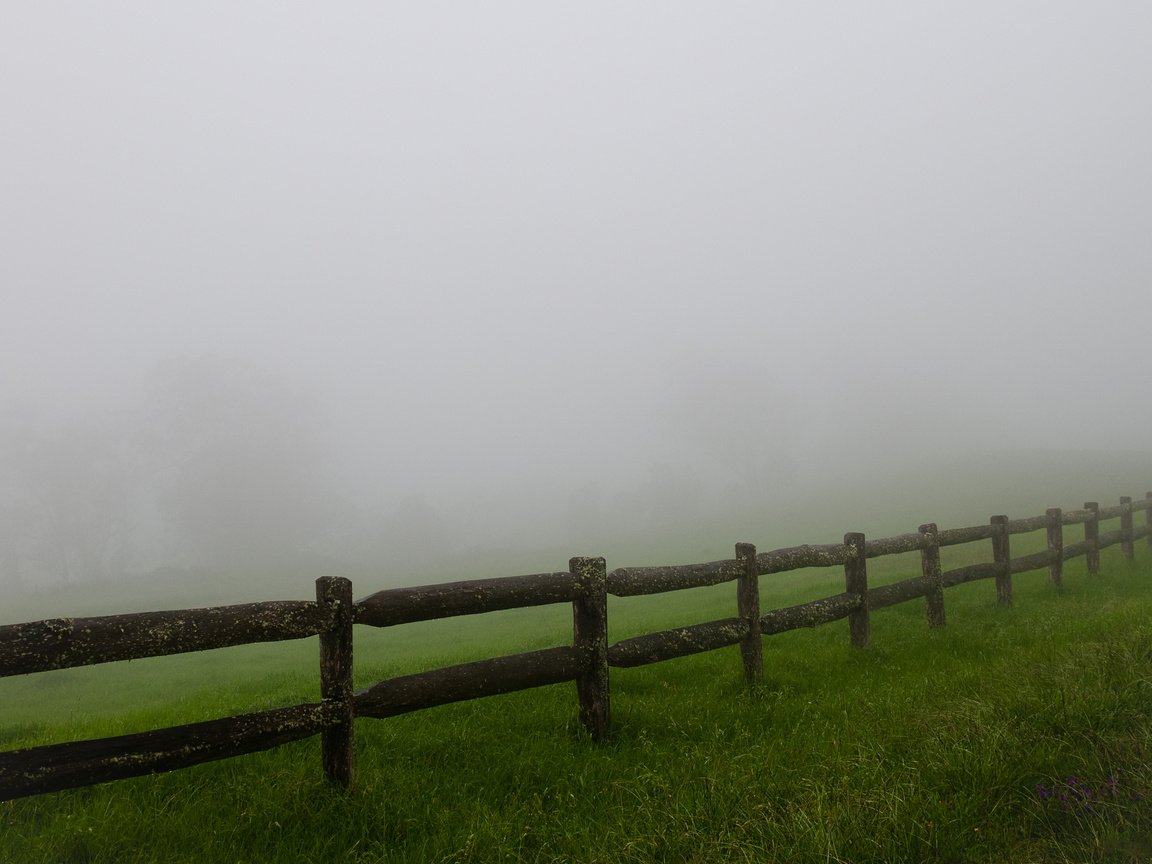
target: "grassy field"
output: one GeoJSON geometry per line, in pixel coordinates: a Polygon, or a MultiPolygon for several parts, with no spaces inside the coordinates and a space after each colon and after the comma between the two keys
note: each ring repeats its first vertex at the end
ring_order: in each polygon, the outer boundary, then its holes
{"type": "MultiPolygon", "coordinates": [[[[639,669],[612,671],[612,740],[591,745],[578,723],[574,687],[563,685],[435,709],[389,720],[357,720],[357,787],[345,795],[322,781],[318,739],[182,771],[0,804],[0,860],[12,862],[367,862],[562,861],[1015,862],[1152,861],[1152,553],[1142,541],[1133,564],[1106,549],[1099,578],[1088,578],[1082,559],[1068,563],[1063,591],[1051,589],[1042,571],[1015,577],[1015,608],[996,608],[994,586],[986,581],[947,591],[948,627],[929,632],[921,600],[873,614],[873,648],[863,653],[849,648],[845,622],[769,638],[765,645],[766,682],[752,691],[744,687],[736,648],[639,669]]],[[[0,745],[3,749],[131,732],[317,699],[315,639],[53,672],[0,681],[0,745]]],[[[441,664],[569,642],[570,610],[548,607],[357,633],[357,685],[441,664]]],[[[733,586],[610,602],[611,639],[734,614],[733,586]]],[[[844,586],[841,572],[816,570],[762,578],[764,610],[834,593],[844,586]]],[[[914,555],[869,562],[873,585],[912,575],[918,566],[914,555]]],[[[946,550],[946,568],[988,554],[982,543],[978,552],[946,550]]],[[[1043,543],[1037,535],[1013,539],[1016,555],[1043,543]]]]}

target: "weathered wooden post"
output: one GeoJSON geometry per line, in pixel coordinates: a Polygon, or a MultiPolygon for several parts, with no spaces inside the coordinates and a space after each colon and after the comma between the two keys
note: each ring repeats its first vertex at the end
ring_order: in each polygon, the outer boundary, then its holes
{"type": "Polygon", "coordinates": [[[1051,508],[1046,511],[1047,521],[1046,531],[1047,541],[1047,546],[1050,556],[1049,569],[1049,583],[1058,588],[1062,586],[1063,533],[1062,508],[1051,508]]]}
{"type": "Polygon", "coordinates": [[[1090,576],[1097,576],[1099,572],[1099,502],[1085,502],[1084,509],[1094,512],[1092,517],[1084,523],[1084,535],[1085,541],[1088,545],[1086,556],[1087,569],[1090,576]]]}
{"type": "Polygon", "coordinates": [[[321,734],[323,763],[325,774],[329,781],[343,788],[351,787],[354,777],[353,720],[354,713],[353,690],[353,606],[351,581],[342,577],[320,577],[316,582],[317,602],[329,609],[333,617],[330,628],[319,634],[321,694],[323,701],[336,704],[341,718],[339,723],[323,730],[321,734]]]}
{"type": "Polygon", "coordinates": [[[1122,496],[1120,500],[1121,514],[1121,551],[1124,558],[1131,561],[1134,555],[1133,540],[1133,527],[1132,500],[1130,496],[1122,496]]]}
{"type": "Polygon", "coordinates": [[[1010,551],[1010,536],[1008,528],[1008,517],[1004,515],[991,516],[990,520],[992,531],[991,541],[994,561],[999,567],[996,579],[997,602],[1000,607],[1012,607],[1012,583],[1010,565],[1011,558],[1010,551]]]}
{"type": "Polygon", "coordinates": [[[576,681],[580,708],[580,719],[594,741],[605,740],[609,732],[610,706],[609,675],[607,653],[607,580],[605,559],[601,557],[573,557],[569,563],[570,572],[576,577],[577,595],[573,602],[574,646],[583,652],[582,671],[576,681]]]}
{"type": "Polygon", "coordinates": [[[746,681],[750,686],[763,681],[763,638],[760,628],[760,599],[755,545],[748,543],[737,543],[735,549],[736,558],[743,564],[743,571],[737,581],[738,614],[745,621],[748,631],[741,643],[741,651],[746,681]]]}
{"type": "Polygon", "coordinates": [[[946,620],[938,538],[938,528],[936,523],[927,523],[922,525],[918,529],[922,536],[921,559],[923,579],[927,582],[926,606],[928,625],[933,628],[945,626],[946,620]]]}
{"type": "Polygon", "coordinates": [[[1145,512],[1146,514],[1146,523],[1147,529],[1146,540],[1149,547],[1152,547],[1152,491],[1146,493],[1146,499],[1148,506],[1145,512]]]}
{"type": "Polygon", "coordinates": [[[870,623],[865,538],[864,534],[855,532],[845,533],[844,544],[848,549],[848,557],[844,565],[846,592],[859,595],[861,599],[861,605],[848,616],[851,644],[855,647],[863,649],[870,647],[870,623]]]}

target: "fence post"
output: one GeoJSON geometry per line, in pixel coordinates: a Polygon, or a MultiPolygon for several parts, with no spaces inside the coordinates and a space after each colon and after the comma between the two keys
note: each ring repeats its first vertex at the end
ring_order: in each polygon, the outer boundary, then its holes
{"type": "Polygon", "coordinates": [[[1134,555],[1133,542],[1133,529],[1132,500],[1130,496],[1122,496],[1120,500],[1121,514],[1121,530],[1122,534],[1121,547],[1122,554],[1125,559],[1131,561],[1134,555]]]}
{"type": "Polygon", "coordinates": [[[342,577],[322,577],[316,580],[316,601],[332,610],[334,615],[332,626],[319,634],[321,692],[322,700],[336,702],[340,706],[342,719],[339,724],[326,728],[321,734],[323,767],[327,780],[343,788],[351,787],[354,776],[353,723],[353,606],[351,581],[342,577]]]}
{"type": "Polygon", "coordinates": [[[601,557],[573,557],[568,565],[576,580],[577,595],[573,602],[574,647],[584,652],[583,671],[576,680],[580,709],[580,719],[594,741],[605,740],[609,730],[610,704],[609,677],[607,654],[607,580],[605,559],[601,557]]]}
{"type": "Polygon", "coordinates": [[[994,562],[1000,566],[1000,570],[997,574],[996,579],[997,602],[1000,607],[1012,607],[1012,583],[1010,567],[1010,535],[1008,529],[1008,517],[1004,515],[991,516],[990,522],[992,527],[992,547],[994,562]]]}
{"type": "Polygon", "coordinates": [[[750,686],[763,681],[763,638],[760,628],[760,602],[755,545],[748,543],[737,543],[735,549],[736,558],[743,564],[743,572],[737,579],[737,590],[738,614],[746,623],[748,631],[741,643],[741,652],[746,681],[750,686]]]}
{"type": "Polygon", "coordinates": [[[1152,547],[1152,492],[1147,492],[1145,497],[1148,504],[1146,511],[1145,509],[1147,531],[1146,540],[1149,547],[1152,547]]]}
{"type": "Polygon", "coordinates": [[[1093,516],[1084,523],[1084,532],[1085,542],[1089,544],[1086,556],[1087,569],[1090,576],[1097,576],[1099,572],[1099,502],[1085,502],[1084,509],[1093,511],[1093,516]]]}
{"type": "Polygon", "coordinates": [[[930,627],[944,627],[946,622],[943,588],[938,539],[938,528],[936,523],[922,524],[918,529],[922,536],[921,559],[923,577],[928,584],[926,599],[927,620],[930,627]]]}
{"type": "Polygon", "coordinates": [[[846,592],[860,595],[862,605],[848,616],[851,644],[855,647],[863,649],[870,647],[870,627],[865,535],[856,531],[845,534],[844,545],[849,547],[849,556],[844,565],[846,592]]]}
{"type": "Polygon", "coordinates": [[[1047,519],[1047,546],[1050,554],[1049,573],[1049,583],[1058,588],[1062,587],[1063,535],[1062,508],[1051,508],[1046,511],[1047,519]]]}

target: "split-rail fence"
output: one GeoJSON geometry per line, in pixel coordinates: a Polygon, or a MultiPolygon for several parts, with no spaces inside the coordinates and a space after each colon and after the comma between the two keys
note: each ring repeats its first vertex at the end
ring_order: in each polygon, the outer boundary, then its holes
{"type": "Polygon", "coordinates": [[[1078,510],[1050,509],[1043,515],[1019,519],[995,516],[985,525],[941,530],[934,524],[921,525],[917,532],[875,540],[850,532],[840,544],[799,546],[758,553],[753,544],[737,543],[733,559],[700,564],[619,568],[608,573],[604,558],[572,557],[568,571],[383,590],[353,602],[351,581],[335,576],[316,580],[316,601],[277,601],[197,609],[83,618],[63,618],[0,626],[0,677],[253,643],[298,639],[319,635],[320,701],[122,736],[33,747],[0,753],[0,801],[165,771],[264,750],[319,734],[326,778],[345,788],[353,781],[353,717],[384,718],[443,704],[575,681],[581,721],[595,741],[609,733],[609,668],[640,666],[739,644],[746,679],[752,684],[762,679],[762,637],[847,618],[851,645],[864,649],[870,644],[870,612],[923,597],[930,627],[945,625],[944,589],[977,580],[994,579],[998,604],[1012,605],[1012,575],[1046,567],[1051,584],[1061,585],[1063,561],[1085,555],[1089,575],[1098,574],[1100,549],[1117,543],[1131,560],[1134,541],[1144,537],[1152,547],[1152,491],[1142,500],[1121,498],[1118,506],[1103,508],[1091,501],[1078,510]],[[385,627],[411,622],[558,603],[571,603],[574,623],[572,644],[448,667],[385,680],[355,692],[352,677],[354,624],[385,627]],[[737,614],[733,617],[607,643],[607,599],[715,585],[736,581],[737,614]],[[844,592],[787,608],[761,611],[758,577],[803,568],[844,566],[844,592]],[[868,587],[867,559],[916,551],[920,553],[922,574],[896,583],[868,587]],[[940,547],[991,540],[992,561],[941,572],[940,547]],[[1010,552],[1010,536],[1046,530],[1046,549],[1014,559],[1010,552]],[[1064,527],[1083,524],[1083,540],[1065,543],[1064,527]],[[1120,529],[1101,534],[1100,521],[1118,519],[1120,529]],[[1145,510],[1144,524],[1133,525],[1133,512],[1145,510]]]}

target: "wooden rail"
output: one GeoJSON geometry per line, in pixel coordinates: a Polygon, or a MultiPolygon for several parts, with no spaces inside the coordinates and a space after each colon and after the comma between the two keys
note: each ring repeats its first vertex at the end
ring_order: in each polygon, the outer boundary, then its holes
{"type": "Polygon", "coordinates": [[[116,661],[190,652],[244,644],[305,638],[322,632],[329,626],[331,612],[313,601],[274,601],[231,606],[86,618],[57,618],[21,624],[0,626],[0,677],[116,661]]]}
{"type": "Polygon", "coordinates": [[[231,606],[87,618],[63,618],[0,626],[0,677],[254,643],[320,636],[320,688],[322,701],[123,736],[27,748],[0,753],[0,801],[176,769],[263,750],[320,734],[325,775],[343,788],[353,784],[353,718],[384,718],[437,705],[575,681],[581,722],[595,741],[607,737],[610,724],[609,668],[640,666],[739,644],[747,681],[763,680],[762,637],[848,619],[850,644],[863,649],[870,645],[870,612],[924,597],[929,626],[945,626],[944,589],[984,579],[995,580],[997,603],[1011,606],[1013,575],[1046,568],[1051,585],[1062,584],[1064,560],[1085,556],[1090,576],[1099,573],[1099,550],[1117,544],[1130,560],[1136,539],[1152,540],[1152,491],[1139,501],[1126,497],[1110,508],[1089,501],[1079,510],[1048,509],[1044,515],[1013,519],[994,515],[987,525],[942,529],[929,522],[913,533],[872,540],[851,532],[838,544],[795,546],[758,554],[753,544],[737,543],[734,558],[700,564],[607,569],[603,558],[572,558],[567,571],[384,590],[354,602],[349,580],[327,576],[316,581],[316,601],[278,601],[231,606]],[[385,680],[354,693],[352,683],[354,623],[376,627],[557,603],[572,604],[573,644],[474,662],[385,680]],[[727,583],[737,583],[737,616],[607,643],[608,596],[628,597],[727,583]],[[761,611],[758,577],[806,568],[844,567],[845,592],[790,607],[761,611]],[[868,586],[868,559],[920,551],[921,573],[883,586],[868,586]],[[991,540],[991,561],[940,571],[940,547],[991,540]],[[1045,550],[1012,558],[1010,536],[1044,530],[1045,550]],[[1083,541],[1065,542],[1064,527],[1083,524],[1083,541]],[[1120,528],[1100,533],[1100,521],[1120,519],[1120,528]],[[1145,511],[1144,524],[1134,525],[1134,512],[1145,511]]]}

